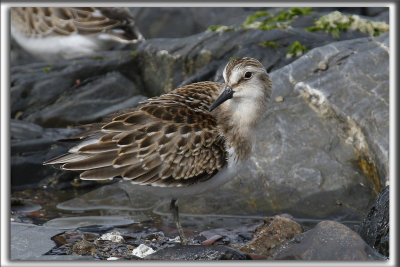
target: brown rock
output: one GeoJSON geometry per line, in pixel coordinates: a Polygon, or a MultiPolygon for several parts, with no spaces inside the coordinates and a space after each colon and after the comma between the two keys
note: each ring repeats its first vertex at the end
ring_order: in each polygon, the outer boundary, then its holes
{"type": "Polygon", "coordinates": [[[73,245],[72,249],[74,253],[81,255],[87,254],[87,253],[91,252],[91,251],[94,247],[95,246],[91,243],[85,240],[81,240],[73,245]]]}
{"type": "Polygon", "coordinates": [[[52,237],[51,239],[56,243],[57,247],[67,244],[67,241],[64,233],[57,235],[52,237]]]}
{"type": "Polygon", "coordinates": [[[280,216],[276,216],[271,219],[265,219],[263,224],[257,231],[253,239],[242,247],[239,249],[242,251],[253,254],[259,254],[263,255],[268,256],[272,255],[281,245],[285,243],[291,239],[295,236],[302,233],[303,231],[302,227],[296,222],[288,218],[280,216]]]}

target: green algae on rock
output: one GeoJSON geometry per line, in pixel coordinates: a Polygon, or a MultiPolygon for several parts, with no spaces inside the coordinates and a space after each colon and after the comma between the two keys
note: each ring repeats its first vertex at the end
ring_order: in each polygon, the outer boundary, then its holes
{"type": "Polygon", "coordinates": [[[298,57],[302,55],[303,53],[307,51],[307,48],[298,41],[296,41],[288,47],[287,51],[286,58],[292,58],[293,56],[298,57]]]}
{"type": "Polygon", "coordinates": [[[345,15],[338,11],[334,11],[320,18],[315,21],[314,25],[306,29],[308,31],[325,31],[331,33],[334,37],[339,38],[340,32],[349,30],[354,31],[359,31],[367,34],[371,36],[378,36],[383,33],[389,31],[389,25],[384,22],[380,21],[373,21],[359,17],[358,15],[345,15]]]}
{"type": "Polygon", "coordinates": [[[248,16],[244,22],[240,25],[236,27],[231,26],[217,25],[212,25],[206,30],[209,32],[223,32],[241,29],[258,29],[262,30],[283,29],[288,29],[295,18],[296,18],[300,15],[310,14],[312,12],[312,8],[299,8],[295,7],[277,12],[275,15],[267,11],[257,11],[253,14],[248,16]],[[259,20],[263,18],[262,22],[259,20]]]}

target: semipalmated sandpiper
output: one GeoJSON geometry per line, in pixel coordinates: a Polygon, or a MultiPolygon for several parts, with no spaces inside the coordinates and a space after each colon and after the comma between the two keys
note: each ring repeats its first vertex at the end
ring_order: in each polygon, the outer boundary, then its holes
{"type": "Polygon", "coordinates": [[[80,171],[80,179],[93,180],[101,180],[121,177],[130,181],[134,184],[149,185],[160,195],[171,198],[171,210],[182,241],[186,242],[179,220],[176,200],[183,195],[195,195],[223,184],[235,177],[240,165],[248,159],[254,146],[256,124],[263,115],[271,94],[271,83],[265,68],[258,60],[251,58],[237,58],[229,61],[223,72],[225,83],[205,81],[187,85],[160,96],[147,99],[137,108],[123,112],[98,125],[93,129],[80,135],[81,142],[70,149],[68,153],[48,161],[43,164],[57,165],[62,169],[80,171]]]}

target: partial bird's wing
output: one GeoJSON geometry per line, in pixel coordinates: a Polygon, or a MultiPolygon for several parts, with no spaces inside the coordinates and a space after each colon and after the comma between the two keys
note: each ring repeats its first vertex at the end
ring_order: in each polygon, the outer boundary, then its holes
{"type": "Polygon", "coordinates": [[[36,37],[59,36],[67,36],[73,34],[89,35],[102,33],[107,34],[107,38],[122,42],[136,42],[144,39],[137,28],[129,9],[125,8],[115,8],[105,7],[101,8],[91,7],[70,7],[66,8],[58,7],[11,7],[11,22],[12,26],[25,36],[36,37]]]}
{"type": "Polygon", "coordinates": [[[193,84],[177,89],[159,97],[148,99],[136,110],[123,113],[115,117],[109,122],[102,125],[101,129],[90,133],[88,138],[78,145],[70,149],[68,154],[59,157],[46,162],[45,164],[58,164],[62,169],[82,171],[81,178],[94,180],[109,179],[115,177],[123,177],[141,184],[149,184],[157,186],[179,186],[192,184],[209,179],[227,163],[227,153],[225,149],[225,140],[221,137],[217,128],[216,118],[208,112],[208,108],[218,96],[222,84],[213,82],[202,82],[193,84]]]}

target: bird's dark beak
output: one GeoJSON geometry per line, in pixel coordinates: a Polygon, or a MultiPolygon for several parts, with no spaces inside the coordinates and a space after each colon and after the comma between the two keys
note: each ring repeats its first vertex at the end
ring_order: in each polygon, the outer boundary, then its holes
{"type": "Polygon", "coordinates": [[[233,90],[230,86],[226,85],[224,90],[220,95],[210,107],[209,109],[210,113],[212,111],[220,105],[227,100],[232,98],[233,96],[234,91],[233,90]]]}

